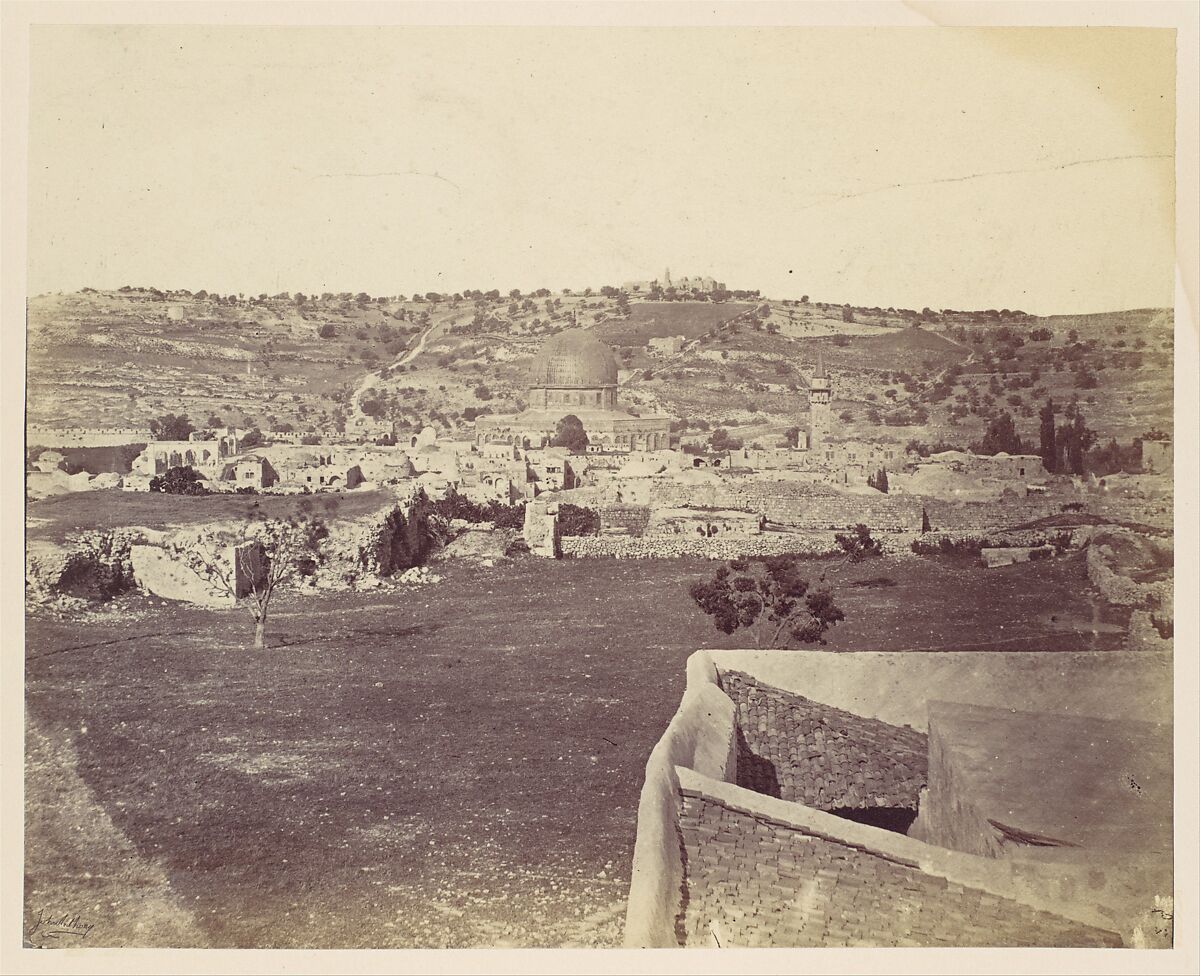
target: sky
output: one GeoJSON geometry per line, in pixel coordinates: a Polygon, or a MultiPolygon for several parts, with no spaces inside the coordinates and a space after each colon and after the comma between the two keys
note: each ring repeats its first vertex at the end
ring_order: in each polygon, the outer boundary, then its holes
{"type": "Polygon", "coordinates": [[[1018,308],[1041,315],[1172,305],[1174,273],[1174,35],[1139,29],[277,28],[42,26],[32,30],[29,165],[29,294],[127,285],[245,293],[366,291],[371,294],[584,287],[672,275],[706,275],[771,297],[910,308],[1018,308]]]}

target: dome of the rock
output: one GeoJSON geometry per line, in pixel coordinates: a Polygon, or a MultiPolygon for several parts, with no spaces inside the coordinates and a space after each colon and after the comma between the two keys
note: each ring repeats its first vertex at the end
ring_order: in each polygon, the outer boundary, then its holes
{"type": "Polygon", "coordinates": [[[617,385],[618,366],[611,350],[586,329],[570,329],[549,338],[535,356],[529,377],[529,388],[585,390],[598,390],[617,385]]]}

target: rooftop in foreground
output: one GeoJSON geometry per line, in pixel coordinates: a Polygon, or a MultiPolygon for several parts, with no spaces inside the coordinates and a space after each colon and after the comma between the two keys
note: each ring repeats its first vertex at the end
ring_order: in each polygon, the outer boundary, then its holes
{"type": "Polygon", "coordinates": [[[683,703],[647,763],[626,926],[628,946],[1169,946],[1172,883],[1170,657],[1153,653],[835,653],[804,651],[700,651],[691,657],[683,703]]]}

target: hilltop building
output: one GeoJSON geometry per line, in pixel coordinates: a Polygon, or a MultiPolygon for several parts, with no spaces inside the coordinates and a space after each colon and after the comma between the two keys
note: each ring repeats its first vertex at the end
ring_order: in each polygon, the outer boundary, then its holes
{"type": "Polygon", "coordinates": [[[515,445],[526,450],[547,445],[555,435],[558,423],[564,416],[575,415],[581,420],[591,443],[605,450],[625,451],[669,448],[670,418],[663,416],[638,417],[619,408],[617,389],[618,364],[611,350],[587,330],[574,328],[550,337],[535,357],[528,379],[528,408],[520,414],[479,417],[475,422],[476,444],[502,443],[515,445]]]}
{"type": "Polygon", "coordinates": [[[648,350],[653,354],[665,356],[676,355],[681,351],[687,340],[683,334],[665,337],[653,337],[648,340],[648,350]]]}
{"type": "Polygon", "coordinates": [[[687,292],[698,291],[709,294],[726,289],[726,283],[717,281],[710,276],[702,276],[673,278],[668,267],[659,279],[644,281],[628,281],[623,283],[622,287],[626,292],[637,293],[647,293],[657,288],[663,291],[673,287],[677,292],[687,292]]]}

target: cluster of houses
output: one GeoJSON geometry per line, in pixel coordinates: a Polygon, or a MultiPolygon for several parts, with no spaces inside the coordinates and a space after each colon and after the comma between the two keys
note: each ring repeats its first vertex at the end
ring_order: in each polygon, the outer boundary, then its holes
{"type": "MultiPolygon", "coordinates": [[[[30,496],[107,487],[143,492],[172,468],[191,467],[209,490],[293,493],[354,490],[396,484],[420,488],[433,497],[452,491],[477,502],[518,503],[551,492],[591,489],[587,494],[603,503],[640,505],[669,496],[669,487],[736,486],[762,482],[809,482],[850,492],[908,494],[978,501],[1047,491],[1048,477],[1038,455],[978,455],[949,450],[925,458],[889,443],[840,441],[832,438],[831,380],[820,360],[809,387],[809,431],[790,446],[715,451],[689,444],[673,447],[669,416],[636,416],[620,407],[616,364],[610,350],[585,329],[572,329],[548,338],[530,370],[528,408],[518,415],[479,417],[471,434],[440,436],[431,426],[398,438],[390,423],[362,417],[362,428],[333,436],[315,431],[269,431],[248,448],[245,431],[229,428],[195,431],[184,441],[149,440],[126,474],[69,474],[64,454],[46,450],[31,464],[27,483],[30,496]],[[585,450],[554,446],[560,421],[568,414],[578,417],[589,437],[585,450]]],[[[1168,467],[1170,442],[1162,442],[1154,468],[1168,467]]]]}

